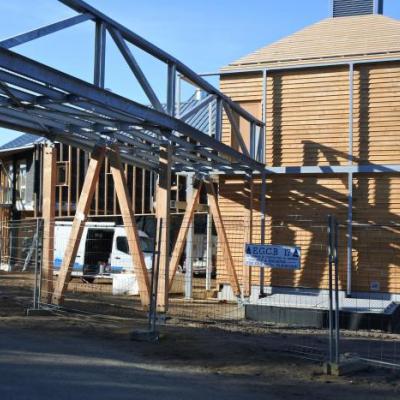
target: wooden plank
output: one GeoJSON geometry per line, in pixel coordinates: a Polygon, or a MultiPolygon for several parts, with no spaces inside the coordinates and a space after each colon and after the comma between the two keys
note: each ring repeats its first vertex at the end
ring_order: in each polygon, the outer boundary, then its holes
{"type": "Polygon", "coordinates": [[[141,250],[139,233],[136,225],[135,218],[131,205],[132,204],[127,185],[126,178],[120,158],[119,150],[117,146],[113,146],[108,153],[111,171],[113,177],[115,190],[127,236],[129,248],[132,258],[134,270],[138,283],[140,299],[144,309],[148,309],[150,302],[150,283],[142,249],[141,250]]]}
{"type": "Polygon", "coordinates": [[[55,304],[62,304],[64,300],[64,294],[67,288],[70,278],[73,264],[75,260],[82,235],[85,221],[89,212],[98,180],[101,167],[105,156],[106,148],[101,146],[95,148],[91,155],[91,157],[82,189],[72,226],[70,235],[63,259],[53,296],[51,301],[55,304]]]}
{"type": "MultiPolygon", "coordinates": [[[[246,231],[246,243],[252,243],[253,235],[253,182],[252,178],[248,178],[245,182],[244,189],[244,196],[247,197],[247,202],[244,214],[245,227],[246,231]]],[[[243,263],[242,279],[243,295],[245,297],[250,297],[251,293],[252,271],[251,267],[247,266],[243,263]]]]}
{"type": "Polygon", "coordinates": [[[212,182],[207,182],[206,185],[209,208],[214,220],[215,225],[220,243],[223,250],[225,264],[229,275],[229,280],[232,289],[235,296],[240,296],[241,292],[239,283],[229,243],[227,234],[224,225],[220,209],[218,203],[217,196],[212,182]]]}
{"type": "Polygon", "coordinates": [[[41,301],[45,303],[50,303],[53,291],[53,271],[54,249],[54,226],[55,212],[56,190],[56,176],[57,172],[56,168],[57,156],[57,150],[55,146],[51,144],[45,144],[43,152],[43,194],[42,207],[43,229],[43,252],[41,281],[41,301]]]}
{"type": "Polygon", "coordinates": [[[201,181],[197,188],[193,188],[193,195],[191,199],[187,202],[187,206],[185,211],[181,225],[171,257],[170,263],[169,278],[169,289],[171,289],[175,275],[176,274],[181,256],[185,247],[186,238],[191,224],[192,223],[195,211],[199,202],[200,195],[202,183],[201,185],[201,181]]]}
{"type": "Polygon", "coordinates": [[[79,199],[80,187],[80,179],[81,159],[81,150],[82,149],[78,148],[76,150],[76,179],[75,186],[76,184],[75,193],[75,205],[78,204],[79,199]]]}
{"type": "Polygon", "coordinates": [[[157,295],[157,311],[164,314],[168,308],[169,276],[169,254],[170,236],[169,232],[170,224],[170,206],[171,184],[171,156],[172,150],[170,144],[165,147],[160,147],[160,163],[158,180],[156,190],[156,215],[159,227],[162,220],[162,228],[160,238],[161,243],[155,248],[160,248],[160,253],[158,257],[157,263],[159,267],[159,277],[157,295]]]}
{"type": "Polygon", "coordinates": [[[72,146],[69,146],[68,149],[69,156],[68,169],[68,188],[67,215],[70,216],[71,214],[71,198],[72,180],[72,164],[73,160],[72,153],[74,149],[73,150],[72,146]]]}

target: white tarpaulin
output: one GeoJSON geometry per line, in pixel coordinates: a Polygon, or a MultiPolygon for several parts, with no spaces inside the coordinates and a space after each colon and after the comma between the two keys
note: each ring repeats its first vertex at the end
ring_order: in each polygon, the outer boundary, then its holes
{"type": "Polygon", "coordinates": [[[244,262],[246,266],[254,266],[266,268],[290,269],[288,270],[300,269],[301,251],[300,247],[268,244],[263,245],[261,244],[251,244],[249,243],[245,245],[245,253],[244,262]]]}

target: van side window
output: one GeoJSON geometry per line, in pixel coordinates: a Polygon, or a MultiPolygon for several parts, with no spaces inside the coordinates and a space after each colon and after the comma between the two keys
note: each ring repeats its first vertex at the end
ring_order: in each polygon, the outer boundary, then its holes
{"type": "Polygon", "coordinates": [[[118,236],[116,239],[116,244],[117,250],[118,250],[127,254],[129,254],[129,248],[127,238],[123,236],[118,236]]]}

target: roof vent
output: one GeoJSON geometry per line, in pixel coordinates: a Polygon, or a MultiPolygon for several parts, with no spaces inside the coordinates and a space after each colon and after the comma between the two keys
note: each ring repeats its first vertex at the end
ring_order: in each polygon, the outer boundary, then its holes
{"type": "Polygon", "coordinates": [[[383,0],[332,0],[332,17],[341,17],[361,15],[376,14],[383,14],[383,0]]]}

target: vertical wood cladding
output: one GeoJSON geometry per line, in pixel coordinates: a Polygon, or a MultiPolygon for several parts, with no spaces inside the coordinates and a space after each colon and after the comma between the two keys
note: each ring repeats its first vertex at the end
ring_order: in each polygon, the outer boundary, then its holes
{"type": "MultiPolygon", "coordinates": [[[[341,66],[289,71],[269,72],[267,76],[266,119],[266,144],[267,164],[271,166],[303,166],[346,165],[348,161],[349,101],[349,68],[341,66]]],[[[302,269],[296,272],[265,270],[266,285],[320,288],[327,288],[326,221],[328,213],[335,215],[343,226],[340,230],[339,256],[341,288],[346,286],[347,174],[271,176],[267,183],[267,223],[266,242],[278,244],[294,244],[302,246],[302,269]]],[[[355,224],[353,242],[353,290],[376,290],[400,293],[400,211],[400,174],[354,174],[353,216],[355,224]],[[368,228],[360,224],[370,224],[368,228]]],[[[392,63],[355,65],[354,77],[353,138],[353,163],[399,164],[400,122],[400,63],[392,63]]],[[[227,224],[237,270],[240,279],[243,266],[243,252],[245,237],[239,227],[244,225],[243,177],[221,178],[220,201],[223,217],[227,224]]],[[[262,102],[262,73],[226,75],[221,78],[221,88],[226,94],[246,107],[262,102]]],[[[259,201],[255,204],[253,239],[259,241],[259,201]]],[[[223,260],[218,258],[218,283],[227,283],[223,260]]],[[[225,119],[223,140],[231,145],[231,130],[225,119]]],[[[259,197],[260,186],[256,183],[254,197],[259,197]]],[[[253,283],[258,284],[258,270],[253,275],[253,283]]]]}

